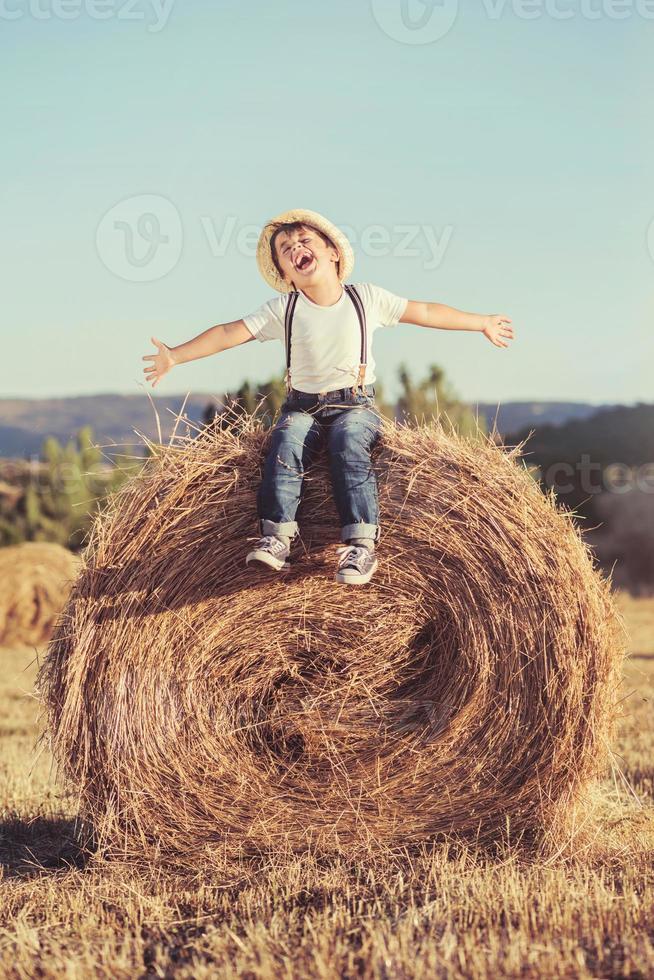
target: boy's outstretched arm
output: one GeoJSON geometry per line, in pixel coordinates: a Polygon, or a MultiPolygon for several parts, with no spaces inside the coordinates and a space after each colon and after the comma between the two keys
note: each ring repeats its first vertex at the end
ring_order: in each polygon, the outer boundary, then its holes
{"type": "Polygon", "coordinates": [[[497,347],[508,347],[508,341],[514,338],[511,318],[503,314],[494,314],[488,315],[469,313],[438,303],[409,300],[405,312],[399,321],[411,323],[421,326],[451,330],[463,330],[483,333],[497,347]]]}
{"type": "Polygon", "coordinates": [[[152,381],[152,388],[173,366],[223,351],[255,339],[253,334],[248,330],[243,320],[242,319],[212,326],[192,339],[175,347],[170,347],[155,337],[150,339],[157,348],[157,354],[145,355],[141,360],[154,362],[143,369],[147,381],[152,381]]]}

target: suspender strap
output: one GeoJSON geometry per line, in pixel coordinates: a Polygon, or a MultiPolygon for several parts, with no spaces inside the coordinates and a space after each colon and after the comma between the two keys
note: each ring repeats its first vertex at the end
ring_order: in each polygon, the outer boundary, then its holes
{"type": "Polygon", "coordinates": [[[291,377],[290,373],[291,357],[291,338],[293,317],[299,294],[298,291],[290,292],[289,298],[285,310],[285,340],[286,362],[286,389],[289,394],[291,390],[291,377]]]}
{"type": "MultiPolygon", "coordinates": [[[[344,289],[354,305],[360,327],[361,340],[360,349],[360,361],[357,379],[351,390],[353,395],[356,395],[357,389],[364,384],[367,362],[367,328],[365,310],[361,297],[353,285],[344,285],[344,289]]],[[[289,295],[285,310],[285,317],[284,321],[285,333],[286,368],[286,389],[289,393],[292,387],[290,370],[291,360],[291,343],[293,318],[299,295],[299,291],[293,291],[289,295]]]]}
{"type": "Polygon", "coordinates": [[[360,361],[359,369],[356,384],[351,388],[353,396],[356,394],[358,388],[363,386],[366,371],[367,361],[367,331],[365,311],[362,301],[355,287],[351,285],[344,285],[344,289],[348,294],[354,305],[359,320],[361,336],[360,361]]]}

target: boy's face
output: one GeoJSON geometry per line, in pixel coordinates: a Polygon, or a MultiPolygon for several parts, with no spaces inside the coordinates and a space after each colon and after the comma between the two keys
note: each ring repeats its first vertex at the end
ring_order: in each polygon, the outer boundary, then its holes
{"type": "Polygon", "coordinates": [[[339,254],[335,247],[327,244],[317,232],[310,228],[302,228],[291,232],[283,231],[276,236],[274,244],[275,254],[284,279],[288,284],[300,289],[321,282],[326,277],[336,274],[339,254]]]}

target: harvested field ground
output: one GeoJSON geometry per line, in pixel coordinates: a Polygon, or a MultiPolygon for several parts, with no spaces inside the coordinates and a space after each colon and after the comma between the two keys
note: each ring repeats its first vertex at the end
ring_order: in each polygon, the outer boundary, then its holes
{"type": "Polygon", "coordinates": [[[3,877],[0,904],[0,976],[13,978],[242,977],[492,977],[650,977],[654,970],[654,601],[620,596],[620,607],[629,628],[630,652],[624,674],[624,713],[614,751],[619,765],[596,804],[579,815],[580,828],[569,847],[544,859],[500,842],[494,853],[443,843],[406,856],[397,854],[366,863],[279,855],[265,864],[230,860],[211,878],[195,879],[170,867],[136,869],[83,853],[74,836],[75,803],[53,782],[46,754],[33,758],[38,707],[31,692],[37,666],[34,649],[1,650],[3,668],[0,679],[0,872],[3,877]]]}

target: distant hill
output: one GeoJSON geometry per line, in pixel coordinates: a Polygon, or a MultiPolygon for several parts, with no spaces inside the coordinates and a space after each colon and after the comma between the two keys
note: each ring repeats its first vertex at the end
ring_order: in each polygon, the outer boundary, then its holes
{"type": "Polygon", "coordinates": [[[582,420],[592,416],[601,410],[617,407],[613,405],[595,405],[584,402],[546,401],[509,401],[502,403],[481,402],[472,404],[472,408],[486,419],[489,432],[492,428],[495,421],[498,431],[504,436],[525,428],[539,428],[545,425],[559,426],[571,420],[582,420]]]}
{"type": "MultiPolygon", "coordinates": [[[[99,395],[40,399],[0,399],[0,457],[32,456],[38,453],[45,436],[52,435],[64,442],[73,437],[82,426],[90,425],[98,444],[118,444],[122,447],[141,443],[134,429],[153,439],[157,439],[157,425],[151,402],[146,394],[123,395],[104,393],[99,395]]],[[[604,407],[581,402],[507,402],[501,404],[482,402],[473,405],[486,420],[489,430],[496,419],[499,432],[503,435],[528,427],[546,424],[559,425],[571,419],[586,419],[604,407]]],[[[180,413],[185,395],[165,396],[153,393],[152,398],[159,416],[163,439],[169,438],[174,424],[173,413],[180,413]]],[[[219,405],[225,394],[193,393],[188,398],[184,412],[191,422],[201,423],[204,410],[210,404],[219,405]]]]}
{"type": "MultiPolygon", "coordinates": [[[[153,406],[147,395],[97,394],[99,395],[44,399],[0,399],[0,456],[13,457],[37,454],[45,437],[51,435],[64,442],[73,437],[82,426],[91,425],[96,443],[102,445],[118,445],[122,448],[143,444],[134,429],[152,439],[157,439],[157,422],[153,406]]],[[[152,397],[164,440],[170,437],[175,423],[175,415],[181,411],[185,395],[160,396],[155,393],[152,397]]],[[[192,423],[201,423],[204,410],[210,404],[218,405],[222,396],[214,394],[194,393],[187,398],[184,414],[192,423]]]]}
{"type": "Polygon", "coordinates": [[[634,406],[602,407],[586,418],[573,418],[561,425],[543,424],[527,426],[508,435],[507,441],[515,444],[528,436],[531,429],[535,430],[527,442],[524,452],[528,454],[529,460],[544,469],[562,462],[568,462],[576,465],[583,455],[589,457],[591,461],[604,467],[613,463],[622,463],[628,466],[635,466],[654,462],[654,404],[639,403],[634,406]]]}

